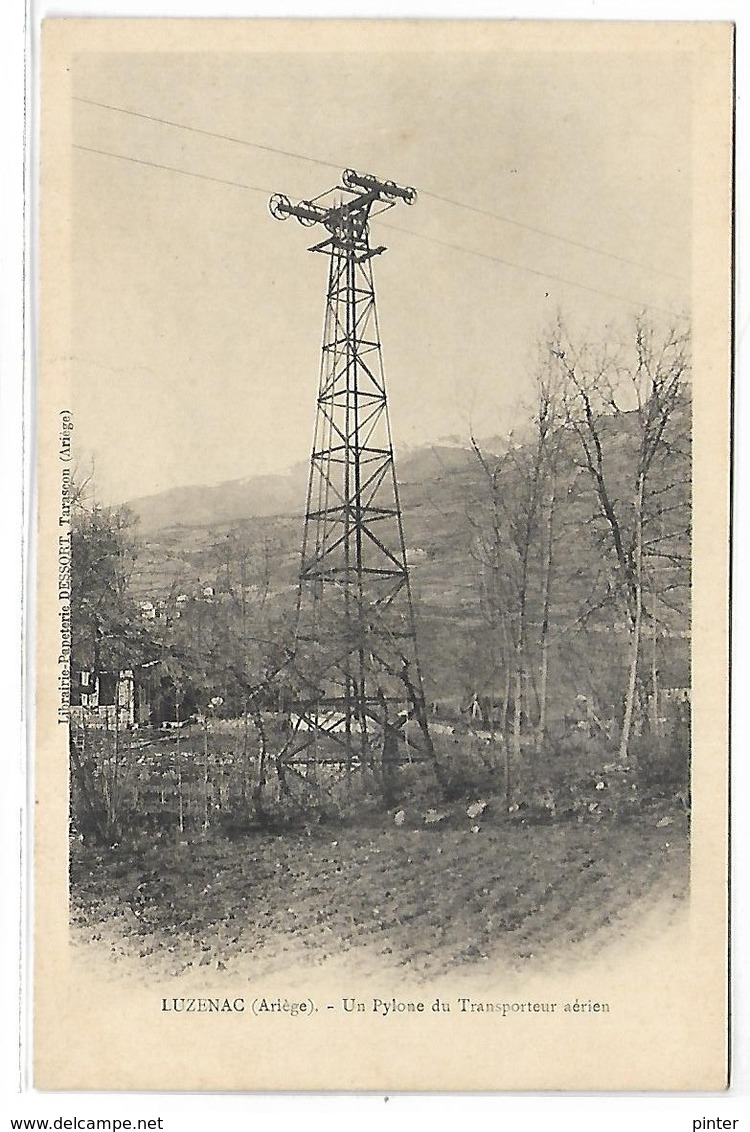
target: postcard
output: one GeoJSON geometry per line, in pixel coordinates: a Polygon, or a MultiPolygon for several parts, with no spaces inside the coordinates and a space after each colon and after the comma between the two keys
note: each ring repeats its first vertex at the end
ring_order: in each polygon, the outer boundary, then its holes
{"type": "Polygon", "coordinates": [[[42,26],[36,435],[34,855],[34,1082],[38,1089],[236,1091],[720,1090],[728,1084],[728,608],[732,249],[733,27],[726,23],[53,19],[42,26]]]}

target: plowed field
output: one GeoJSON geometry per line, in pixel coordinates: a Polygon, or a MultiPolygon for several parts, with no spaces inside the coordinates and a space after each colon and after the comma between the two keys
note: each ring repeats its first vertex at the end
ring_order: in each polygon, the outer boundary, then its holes
{"type": "Polygon", "coordinates": [[[327,826],[276,836],[261,832],[234,839],[157,840],[103,850],[74,841],[71,858],[71,916],[75,941],[122,964],[177,975],[202,966],[216,970],[263,969],[280,962],[288,951],[316,962],[348,952],[405,969],[413,977],[432,977],[450,969],[500,959],[513,966],[532,964],[630,930],[645,906],[657,900],[668,917],[680,907],[688,889],[688,825],[684,813],[648,812],[626,821],[514,823],[489,811],[475,825],[462,813],[435,827],[397,826],[388,814],[365,830],[327,826]]]}

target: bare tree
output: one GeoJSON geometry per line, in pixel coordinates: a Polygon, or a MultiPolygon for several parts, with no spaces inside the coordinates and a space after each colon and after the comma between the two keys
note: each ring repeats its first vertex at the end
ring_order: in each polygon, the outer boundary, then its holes
{"type": "Polygon", "coordinates": [[[487,491],[486,499],[474,511],[475,553],[483,569],[483,609],[496,634],[501,655],[506,660],[512,706],[511,751],[506,744],[505,777],[506,800],[509,805],[512,797],[511,754],[517,765],[520,760],[523,714],[529,720],[532,714],[530,690],[535,694],[538,733],[546,728],[546,697],[550,596],[552,580],[555,496],[554,477],[556,466],[557,399],[554,388],[555,372],[548,366],[538,374],[532,438],[526,443],[518,443],[512,435],[505,452],[497,458],[485,453],[474,436],[471,443],[484,474],[487,491]],[[531,631],[536,619],[541,626],[541,689],[535,685],[536,643],[531,631]]]}
{"type": "Polygon", "coordinates": [[[660,331],[642,315],[634,321],[631,342],[575,346],[559,323],[548,348],[556,361],[562,388],[566,427],[576,439],[577,459],[592,491],[591,529],[599,541],[609,572],[609,586],[624,608],[629,635],[619,752],[621,760],[627,759],[633,722],[645,619],[656,619],[656,604],[649,586],[649,563],[661,559],[683,574],[687,559],[684,536],[689,536],[689,505],[686,513],[684,481],[688,474],[685,461],[677,459],[689,425],[689,399],[687,383],[690,367],[689,328],[681,322],[660,331]]]}
{"type": "Polygon", "coordinates": [[[537,750],[543,749],[547,734],[547,713],[553,584],[555,569],[555,549],[557,537],[558,493],[566,478],[563,471],[564,444],[565,436],[561,424],[562,416],[561,393],[559,379],[554,366],[550,365],[549,352],[545,351],[548,356],[540,358],[536,375],[537,406],[534,421],[536,446],[541,466],[541,514],[539,535],[541,604],[539,635],[540,662],[539,667],[537,750]]]}

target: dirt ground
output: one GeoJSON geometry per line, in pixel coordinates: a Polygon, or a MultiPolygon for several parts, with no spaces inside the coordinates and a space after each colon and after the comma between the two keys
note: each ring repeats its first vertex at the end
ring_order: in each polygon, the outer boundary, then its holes
{"type": "Polygon", "coordinates": [[[504,818],[493,822],[490,813],[430,827],[398,826],[390,814],[365,829],[322,826],[276,836],[261,832],[236,838],[154,839],[104,850],[74,840],[71,855],[71,923],[74,942],[122,964],[166,975],[185,974],[197,967],[232,971],[251,963],[260,970],[288,950],[317,962],[352,951],[425,978],[493,959],[519,968],[630,931],[640,909],[657,899],[668,915],[680,909],[688,891],[689,855],[688,821],[683,812],[665,816],[663,809],[628,819],[524,825],[504,818]]]}

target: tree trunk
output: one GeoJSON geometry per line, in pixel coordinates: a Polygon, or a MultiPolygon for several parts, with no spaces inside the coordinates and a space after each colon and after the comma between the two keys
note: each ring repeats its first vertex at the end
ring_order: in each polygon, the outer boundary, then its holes
{"type": "Polygon", "coordinates": [[[511,691],[511,667],[507,657],[504,662],[505,674],[500,716],[502,723],[502,740],[507,746],[508,738],[508,730],[511,691]]]}
{"type": "Polygon", "coordinates": [[[207,831],[209,826],[209,803],[208,799],[209,775],[209,754],[208,731],[208,717],[204,716],[204,749],[203,772],[203,829],[204,835],[207,831]]]}
{"type": "Polygon", "coordinates": [[[634,554],[634,582],[633,605],[631,616],[631,631],[627,682],[623,722],[619,748],[619,758],[621,762],[627,761],[633,717],[642,626],[642,597],[643,519],[644,477],[640,473],[636,501],[636,542],[634,554]]]}
{"type": "Polygon", "coordinates": [[[629,653],[628,674],[623,721],[619,749],[619,758],[621,762],[627,761],[629,744],[632,725],[637,675],[637,671],[640,648],[641,620],[640,600],[636,601],[636,611],[631,628],[629,653]]]}
{"type": "Polygon", "coordinates": [[[248,698],[246,694],[243,701],[243,722],[241,766],[241,799],[243,811],[247,805],[249,775],[248,770],[249,746],[249,735],[248,698]]]}
{"type": "Polygon", "coordinates": [[[177,772],[178,806],[179,832],[184,833],[184,804],[181,753],[180,721],[179,702],[176,697],[175,707],[175,711],[177,727],[177,743],[176,752],[177,772]]]}
{"type": "Polygon", "coordinates": [[[657,624],[655,614],[652,610],[652,630],[651,673],[652,699],[651,728],[654,739],[658,743],[661,737],[659,698],[659,688],[657,658],[657,624]]]}
{"type": "Polygon", "coordinates": [[[383,805],[386,810],[392,808],[396,801],[396,766],[398,758],[398,726],[390,723],[385,715],[383,726],[382,769],[382,793],[383,805]]]}
{"type": "Polygon", "coordinates": [[[505,791],[506,799],[506,807],[510,807],[512,803],[513,786],[511,768],[513,763],[517,769],[521,762],[521,727],[523,676],[523,667],[520,655],[518,655],[514,676],[514,695],[512,759],[509,754],[506,760],[505,791]]]}
{"type": "Polygon", "coordinates": [[[114,730],[113,759],[108,812],[108,837],[113,840],[118,837],[118,800],[119,778],[120,746],[119,715],[120,678],[118,668],[115,677],[114,710],[114,730]]]}
{"type": "Polygon", "coordinates": [[[549,656],[549,624],[553,559],[553,529],[555,502],[555,486],[553,477],[547,515],[546,548],[543,582],[543,605],[540,646],[541,650],[539,700],[539,716],[537,732],[537,752],[541,751],[546,741],[547,723],[547,699],[549,656]]]}
{"type": "Polygon", "coordinates": [[[540,680],[539,703],[539,716],[537,730],[536,743],[537,753],[541,752],[545,745],[547,729],[547,695],[548,673],[548,638],[543,635],[541,646],[540,680]]]}
{"type": "Polygon", "coordinates": [[[260,709],[254,699],[252,705],[254,719],[259,738],[259,756],[258,777],[252,792],[253,800],[256,813],[259,818],[263,818],[265,814],[263,799],[263,791],[266,785],[267,765],[267,751],[265,729],[260,709]]]}
{"type": "Polygon", "coordinates": [[[69,732],[69,745],[71,768],[78,784],[79,798],[96,835],[101,841],[107,837],[107,819],[106,812],[102,814],[100,794],[97,790],[95,781],[87,761],[86,729],[85,724],[80,728],[81,740],[81,751],[78,750],[72,728],[69,732]]]}

